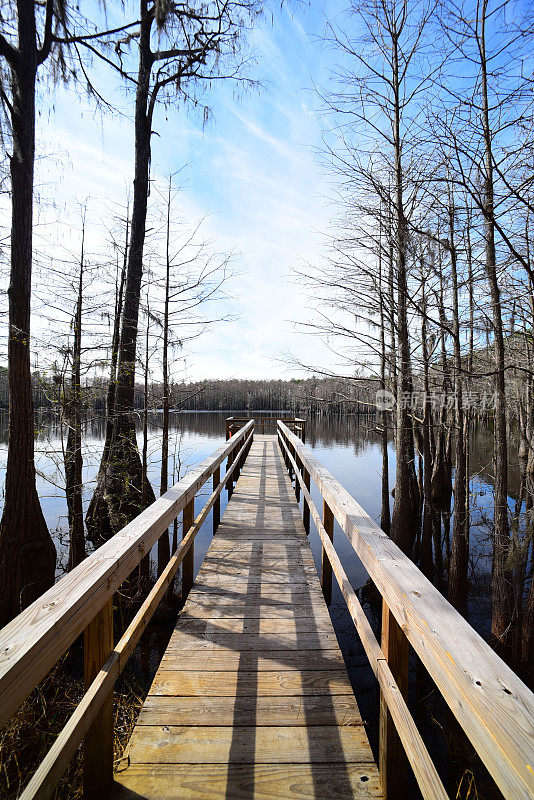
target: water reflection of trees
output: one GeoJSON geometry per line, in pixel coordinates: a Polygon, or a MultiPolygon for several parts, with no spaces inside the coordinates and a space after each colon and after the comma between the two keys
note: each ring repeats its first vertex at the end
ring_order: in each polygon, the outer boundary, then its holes
{"type": "MultiPolygon", "coordinates": [[[[380,439],[373,417],[329,415],[316,415],[306,418],[306,440],[309,447],[350,446],[357,457],[372,446],[380,446],[380,439]]],[[[202,437],[217,439],[225,436],[225,421],[228,416],[259,417],[277,418],[277,412],[262,412],[255,415],[253,411],[236,411],[214,412],[179,412],[170,414],[170,427],[173,432],[195,434],[202,437]]],[[[470,441],[470,474],[489,486],[493,486],[493,449],[491,424],[478,423],[472,426],[470,441]]],[[[61,436],[59,417],[54,411],[40,410],[35,414],[35,436],[37,441],[59,440],[61,436]]],[[[105,437],[105,414],[89,414],[84,421],[85,438],[100,441],[105,437]]],[[[519,474],[517,458],[517,445],[510,435],[509,470],[509,495],[515,499],[519,486],[519,474]]],[[[149,416],[149,433],[156,437],[161,430],[162,413],[154,410],[149,416]]],[[[7,445],[7,413],[0,411],[0,444],[7,445]]],[[[137,422],[140,428],[141,422],[140,416],[137,422]]]]}

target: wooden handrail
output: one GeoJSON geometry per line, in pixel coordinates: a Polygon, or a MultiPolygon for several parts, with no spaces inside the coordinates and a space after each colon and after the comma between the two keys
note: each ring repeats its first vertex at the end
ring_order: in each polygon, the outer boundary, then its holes
{"type": "Polygon", "coordinates": [[[352,619],[357,630],[373,671],[385,696],[411,764],[424,800],[448,800],[448,796],[425,746],[387,662],[386,658],[377,641],[358,598],[351,585],[331,540],[331,532],[327,530],[322,521],[296,461],[293,457],[286,442],[282,439],[280,440],[288,458],[292,463],[296,478],[315,524],[330,565],[344,597],[352,619]]]}
{"type": "Polygon", "coordinates": [[[77,707],[32,778],[21,796],[19,800],[48,800],[52,795],[59,781],[75,752],[113,688],[115,681],[122,671],[135,648],[154,612],[165,595],[178,568],[191,548],[195,538],[232,473],[238,469],[241,454],[246,452],[252,441],[253,434],[251,430],[236,458],[222,479],[214,489],[204,507],[171,557],[165,568],[111,654],[91,683],[77,707]]]}
{"type": "Polygon", "coordinates": [[[226,458],[232,454],[253,430],[252,420],[246,426],[158,499],[154,503],[63,578],[0,631],[0,725],[4,724],[100,611],[173,521],[226,458]]]}
{"type": "Polygon", "coordinates": [[[290,445],[315,483],[403,632],[423,663],[501,791],[507,800],[531,800],[534,794],[534,696],[519,678],[449,603],[417,567],[379,527],[346,490],[287,427],[281,420],[278,427],[280,441],[290,445]]]}
{"type": "MultiPolygon", "coordinates": [[[[306,420],[298,417],[284,417],[280,418],[274,417],[259,417],[254,419],[255,427],[259,429],[271,428],[275,433],[277,429],[277,423],[280,420],[286,424],[293,430],[298,432],[302,441],[305,442],[306,436],[306,420]]],[[[239,430],[242,426],[250,421],[251,417],[237,417],[233,416],[226,418],[226,438],[229,439],[233,431],[239,430]]]]}

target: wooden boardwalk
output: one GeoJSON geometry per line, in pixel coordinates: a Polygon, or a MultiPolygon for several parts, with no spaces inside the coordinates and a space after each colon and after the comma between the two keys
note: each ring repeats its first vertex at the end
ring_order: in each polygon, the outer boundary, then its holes
{"type": "Polygon", "coordinates": [[[163,800],[253,798],[381,798],[378,773],[323,597],[298,505],[274,436],[256,436],[222,520],[197,577],[143,707],[116,780],[115,798],[142,798],[163,800]]]}

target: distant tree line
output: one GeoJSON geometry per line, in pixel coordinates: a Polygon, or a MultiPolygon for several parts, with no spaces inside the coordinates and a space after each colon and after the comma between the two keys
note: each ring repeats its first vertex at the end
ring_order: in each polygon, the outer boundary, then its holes
{"type": "Polygon", "coordinates": [[[312,378],[305,379],[279,380],[255,380],[237,379],[202,382],[194,382],[175,386],[173,392],[174,406],[186,409],[204,411],[212,410],[275,411],[284,411],[301,414],[374,413],[377,382],[371,378],[363,381],[354,381],[344,378],[312,378]]]}
{"type": "MultiPolygon", "coordinates": [[[[299,414],[374,414],[376,410],[376,397],[378,378],[354,379],[335,377],[312,377],[304,379],[249,380],[245,379],[207,380],[183,383],[170,383],[170,409],[175,410],[208,411],[283,411],[299,414]]],[[[35,408],[55,410],[62,405],[62,380],[58,376],[35,373],[31,376],[35,408]]],[[[94,379],[82,385],[82,404],[86,412],[105,412],[109,381],[103,379],[94,379]]],[[[148,410],[156,410],[162,407],[164,395],[164,383],[150,382],[148,386],[148,410]]],[[[7,370],[0,367],[0,408],[8,408],[7,370]]],[[[135,383],[134,408],[139,411],[145,409],[145,390],[143,385],[135,383]]]]}

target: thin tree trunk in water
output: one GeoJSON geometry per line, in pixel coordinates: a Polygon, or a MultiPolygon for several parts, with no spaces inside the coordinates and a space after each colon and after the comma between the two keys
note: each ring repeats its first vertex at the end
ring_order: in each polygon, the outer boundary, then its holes
{"type": "Polygon", "coordinates": [[[448,561],[450,551],[449,540],[450,506],[452,491],[450,452],[448,444],[447,413],[447,396],[450,390],[450,384],[444,328],[446,321],[443,299],[443,277],[441,259],[441,250],[438,251],[439,261],[440,289],[437,299],[440,323],[440,340],[442,383],[442,394],[443,400],[440,410],[432,476],[432,492],[435,580],[437,588],[443,591],[444,574],[443,557],[442,522],[446,546],[445,553],[448,561]]]}
{"type": "MultiPolygon", "coordinates": [[[[529,671],[529,676],[531,680],[534,678],[534,580],[532,580],[523,612],[522,629],[522,642],[521,663],[523,668],[529,671]]],[[[531,547],[531,559],[534,559],[534,552],[531,547]]]]}
{"type": "Polygon", "coordinates": [[[495,401],[494,460],[494,553],[492,583],[492,632],[498,652],[509,659],[512,637],[512,626],[514,613],[513,594],[513,581],[507,563],[509,551],[509,527],[507,497],[508,479],[505,385],[505,356],[500,294],[496,265],[494,207],[493,161],[489,114],[488,90],[485,51],[485,25],[488,0],[484,0],[481,15],[480,51],[481,55],[481,87],[483,99],[483,110],[482,119],[484,136],[485,156],[484,213],[485,268],[490,288],[494,342],[495,373],[494,382],[495,401]]]}
{"type": "MultiPolygon", "coordinates": [[[[384,532],[389,535],[391,526],[389,484],[388,439],[388,410],[382,410],[381,415],[381,437],[382,459],[381,494],[381,527],[384,532]]],[[[380,359],[380,390],[386,390],[386,357],[385,332],[384,303],[382,281],[382,225],[380,232],[379,255],[379,303],[380,325],[380,344],[381,350],[380,359]]]]}
{"type": "Polygon", "coordinates": [[[451,201],[449,205],[449,229],[450,237],[449,250],[451,265],[453,312],[453,332],[455,375],[454,387],[455,397],[455,470],[454,493],[454,509],[451,556],[449,567],[448,599],[462,615],[467,616],[467,592],[469,553],[469,520],[467,514],[466,475],[466,456],[464,434],[464,415],[461,378],[462,363],[460,341],[457,265],[457,257],[455,245],[454,208],[451,201]]]}
{"type": "Polygon", "coordinates": [[[396,356],[396,339],[395,330],[396,326],[395,305],[394,278],[394,255],[392,234],[393,222],[391,218],[391,214],[389,214],[389,226],[388,235],[389,239],[388,256],[389,267],[388,274],[388,293],[390,313],[390,379],[392,392],[396,394],[397,371],[396,356]]]}
{"type": "Polygon", "coordinates": [[[429,360],[427,336],[425,281],[422,276],[422,306],[423,314],[421,326],[422,350],[424,374],[424,391],[425,395],[423,429],[423,454],[424,466],[423,489],[424,504],[420,561],[420,569],[431,581],[433,578],[432,539],[432,491],[431,487],[432,469],[431,440],[432,419],[429,382],[429,360]]]}
{"type": "Polygon", "coordinates": [[[125,247],[122,267],[116,290],[114,326],[112,340],[110,373],[106,396],[106,431],[104,445],[97,480],[98,491],[95,492],[90,502],[86,517],[88,528],[89,536],[93,541],[98,542],[102,541],[104,531],[107,536],[111,530],[106,504],[99,501],[101,496],[106,493],[107,479],[107,466],[110,449],[113,439],[115,416],[115,404],[117,381],[117,366],[119,351],[124,289],[127,265],[129,237],[129,211],[127,211],[126,224],[125,247]]]}
{"type": "Polygon", "coordinates": [[[144,407],[143,412],[142,441],[142,503],[145,504],[147,495],[147,485],[148,445],[148,409],[149,405],[148,388],[149,362],[149,347],[150,325],[150,308],[147,296],[147,324],[145,338],[144,380],[144,407]]]}
{"type": "Polygon", "coordinates": [[[33,0],[19,0],[17,9],[18,23],[18,56],[16,64],[11,66],[13,96],[11,113],[13,152],[10,160],[12,215],[11,238],[11,267],[9,293],[8,379],[9,385],[9,436],[4,508],[0,528],[0,627],[6,623],[37,598],[53,584],[55,575],[56,551],[44,518],[37,493],[35,481],[33,404],[30,362],[30,314],[32,255],[33,195],[35,146],[35,88],[37,65],[35,6],[33,0]]]}
{"type": "MultiPolygon", "coordinates": [[[[170,274],[170,224],[172,179],[169,177],[169,183],[167,207],[166,234],[166,274],[163,331],[163,351],[162,360],[163,382],[163,419],[160,492],[161,496],[168,490],[168,463],[169,421],[170,400],[169,393],[168,358],[169,318],[170,274]]],[[[167,532],[158,541],[158,576],[162,573],[170,558],[169,536],[167,532]]]]}
{"type": "Polygon", "coordinates": [[[419,513],[419,499],[415,471],[412,421],[409,410],[406,406],[406,400],[411,397],[412,389],[409,334],[407,314],[407,282],[406,265],[407,225],[404,213],[403,192],[403,177],[400,134],[400,112],[401,107],[399,78],[398,41],[397,37],[393,35],[393,88],[395,96],[394,144],[395,150],[395,218],[397,282],[397,332],[399,351],[397,367],[397,409],[396,474],[395,497],[391,528],[391,535],[396,544],[410,557],[412,552],[419,513]]]}
{"type": "Polygon", "coordinates": [[[79,278],[78,295],[74,325],[74,334],[71,381],[67,415],[68,431],[65,459],[66,493],[68,511],[70,538],[69,560],[68,565],[70,571],[86,557],[82,494],[83,477],[82,473],[83,469],[81,428],[82,405],[81,388],[81,338],[83,291],[84,256],[85,219],[82,230],[82,239],[79,278]]]}
{"type": "MultiPolygon", "coordinates": [[[[141,492],[143,505],[145,507],[148,490],[148,480],[147,476],[148,458],[148,420],[149,398],[148,388],[149,362],[149,343],[150,321],[150,311],[148,293],[147,294],[147,323],[145,345],[144,374],[144,400],[142,434],[142,487],[141,492]]],[[[138,594],[141,595],[150,578],[150,554],[147,554],[142,560],[138,572],[138,585],[139,589],[138,594]]]]}
{"type": "Polygon", "coordinates": [[[114,327],[112,341],[110,376],[106,396],[106,434],[102,459],[103,464],[107,463],[110,445],[112,440],[115,409],[115,401],[117,381],[117,365],[120,342],[120,333],[123,305],[123,298],[128,256],[129,236],[129,208],[127,208],[125,240],[125,247],[122,267],[116,293],[114,327]]]}
{"type": "Polygon", "coordinates": [[[134,416],[134,397],[135,365],[141,285],[149,183],[151,124],[152,113],[149,104],[150,75],[154,57],[150,50],[150,32],[153,19],[145,0],[141,0],[138,85],[136,96],[135,123],[135,167],[131,234],[118,365],[118,373],[112,436],[107,461],[100,476],[86,522],[96,538],[106,538],[119,530],[139,514],[141,510],[155,500],[155,495],[145,473],[137,446],[134,416]]]}

